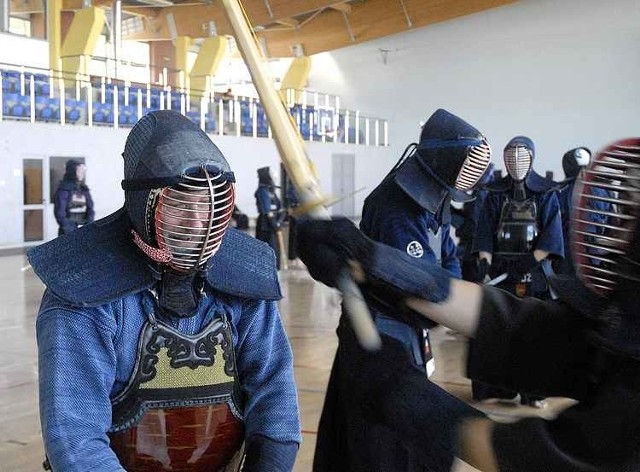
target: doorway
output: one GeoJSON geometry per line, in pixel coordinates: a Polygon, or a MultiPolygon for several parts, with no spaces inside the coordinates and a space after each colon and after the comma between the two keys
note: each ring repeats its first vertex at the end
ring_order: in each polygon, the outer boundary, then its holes
{"type": "Polygon", "coordinates": [[[340,153],[332,154],[332,197],[340,200],[330,208],[331,215],[341,215],[352,219],[356,216],[354,195],[355,183],[355,154],[340,153]]]}
{"type": "Polygon", "coordinates": [[[41,242],[45,240],[46,230],[45,211],[48,207],[48,180],[44,176],[45,163],[43,158],[31,158],[23,158],[23,242],[28,243],[41,242]]]}

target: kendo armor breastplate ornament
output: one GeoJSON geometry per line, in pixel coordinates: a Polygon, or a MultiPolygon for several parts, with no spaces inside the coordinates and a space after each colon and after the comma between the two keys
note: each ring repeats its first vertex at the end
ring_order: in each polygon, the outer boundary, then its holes
{"type": "Polygon", "coordinates": [[[572,252],[574,256],[577,273],[585,285],[600,295],[606,295],[612,292],[621,279],[625,279],[640,283],[640,262],[637,249],[639,242],[637,231],[640,214],[640,138],[619,140],[598,153],[589,167],[584,169],[577,179],[573,197],[572,240],[572,252]]]}
{"type": "Polygon", "coordinates": [[[112,425],[109,433],[111,445],[123,467],[129,472],[157,472],[161,471],[208,472],[222,470],[237,459],[244,439],[244,431],[242,417],[236,405],[238,382],[230,328],[226,319],[215,318],[201,333],[192,336],[183,334],[150,316],[141,333],[135,367],[128,384],[112,401],[112,425]]]}
{"type": "Polygon", "coordinates": [[[537,221],[537,215],[538,211],[536,203],[533,198],[522,201],[506,198],[501,212],[494,243],[495,247],[494,253],[506,255],[520,255],[529,253],[533,251],[539,232],[537,221]]]}

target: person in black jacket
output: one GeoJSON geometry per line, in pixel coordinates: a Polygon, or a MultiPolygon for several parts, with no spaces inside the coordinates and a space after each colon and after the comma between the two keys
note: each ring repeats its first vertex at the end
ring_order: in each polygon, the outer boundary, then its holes
{"type": "Polygon", "coordinates": [[[256,238],[269,244],[274,251],[276,257],[277,265],[280,269],[283,249],[282,222],[284,218],[281,201],[276,192],[276,186],[271,175],[269,167],[262,167],[257,170],[259,185],[254,195],[258,212],[258,218],[256,222],[255,236],[256,238]]]}
{"type": "Polygon", "coordinates": [[[58,235],[68,234],[80,227],[94,221],[94,205],[89,188],[84,182],[85,178],[86,168],[85,164],[73,159],[66,161],[64,177],[60,182],[54,196],[54,214],[59,226],[58,235]]]}
{"type": "MultiPolygon", "coordinates": [[[[346,220],[308,222],[300,225],[301,256],[314,278],[332,286],[346,261],[357,262],[361,269],[357,277],[365,294],[370,290],[405,309],[475,338],[468,352],[467,374],[497,386],[541,395],[569,397],[578,401],[551,420],[531,416],[511,423],[499,423],[486,418],[469,418],[458,424],[459,457],[482,471],[613,472],[640,470],[640,327],[638,282],[640,278],[640,184],[640,137],[616,142],[599,153],[578,179],[574,193],[572,228],[577,277],[567,276],[550,279],[559,296],[558,300],[521,299],[499,288],[456,280],[435,264],[416,260],[399,251],[370,240],[346,220]],[[606,199],[601,190],[615,192],[616,205],[604,224],[586,215],[599,210],[590,203],[606,199]]],[[[377,411],[382,420],[395,424],[395,430],[409,444],[426,447],[435,435],[452,437],[451,431],[435,432],[416,399],[397,411],[388,410],[381,401],[377,411]]],[[[390,404],[405,387],[401,374],[371,380],[371,389],[386,395],[390,404]]]]}

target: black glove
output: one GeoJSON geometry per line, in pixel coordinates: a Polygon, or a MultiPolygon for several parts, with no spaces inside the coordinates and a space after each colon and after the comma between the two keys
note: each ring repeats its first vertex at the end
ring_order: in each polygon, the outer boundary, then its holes
{"type": "Polygon", "coordinates": [[[271,230],[276,231],[280,229],[280,223],[277,217],[277,214],[269,213],[268,218],[267,217],[268,224],[271,229],[271,230]]]}
{"type": "Polygon", "coordinates": [[[510,264],[505,259],[499,258],[494,258],[491,264],[488,264],[487,271],[490,279],[494,279],[499,276],[505,273],[509,273],[511,269],[510,264]]]}
{"type": "Polygon", "coordinates": [[[406,298],[413,295],[434,302],[440,302],[447,298],[449,293],[451,275],[435,263],[431,263],[409,256],[404,252],[372,240],[359,231],[352,222],[345,218],[337,218],[333,220],[307,220],[300,223],[297,243],[300,258],[307,266],[313,278],[335,288],[337,279],[346,266],[349,259],[360,264],[366,275],[366,282],[363,286],[378,298],[389,298],[392,304],[399,298],[406,298]]]}
{"type": "Polygon", "coordinates": [[[539,263],[535,258],[533,253],[530,253],[525,256],[518,258],[512,262],[512,271],[521,276],[532,271],[539,263]]]}
{"type": "Polygon", "coordinates": [[[336,218],[332,220],[305,220],[298,222],[297,249],[300,259],[304,262],[313,278],[331,287],[335,287],[339,275],[346,266],[348,259],[359,262],[365,271],[371,264],[370,259],[374,250],[374,242],[366,236],[349,220],[345,218],[336,218]]]}
{"type": "Polygon", "coordinates": [[[491,265],[486,258],[482,258],[479,262],[478,264],[477,281],[480,283],[484,282],[484,280],[489,274],[491,267],[491,265]]]}

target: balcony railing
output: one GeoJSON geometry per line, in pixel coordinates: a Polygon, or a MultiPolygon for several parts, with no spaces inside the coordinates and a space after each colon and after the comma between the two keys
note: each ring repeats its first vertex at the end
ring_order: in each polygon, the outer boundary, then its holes
{"type": "MultiPolygon", "coordinates": [[[[205,131],[212,134],[256,137],[271,137],[271,131],[265,111],[258,98],[193,90],[186,88],[173,89],[168,85],[143,84],[92,76],[66,77],[55,71],[0,64],[0,120],[16,120],[92,126],[131,127],[145,114],[152,110],[175,109],[196,123],[205,131]]],[[[379,146],[388,146],[388,125],[386,120],[364,116],[357,111],[341,109],[338,96],[302,90],[286,90],[281,93],[303,140],[379,146]]]]}

